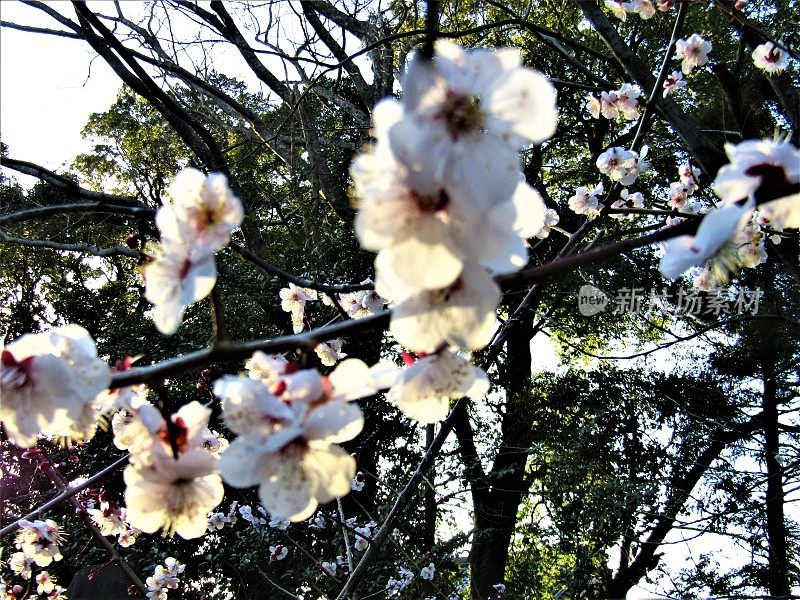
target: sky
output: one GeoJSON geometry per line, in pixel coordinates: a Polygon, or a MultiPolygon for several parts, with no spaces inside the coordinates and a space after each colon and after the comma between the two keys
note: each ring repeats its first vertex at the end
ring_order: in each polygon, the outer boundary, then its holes
{"type": "MultiPolygon", "coordinates": [[[[8,144],[10,157],[37,163],[51,169],[57,169],[69,164],[75,155],[91,148],[89,143],[81,140],[80,131],[91,113],[106,110],[113,102],[120,86],[118,78],[102,60],[93,60],[93,54],[85,43],[66,38],[39,35],[3,28],[0,32],[0,134],[4,143],[8,144]]],[[[52,19],[39,17],[39,11],[16,2],[0,2],[0,19],[31,25],[53,27],[52,19]]],[[[32,178],[20,176],[20,180],[26,187],[36,180],[32,178]]]]}
{"type": "MultiPolygon", "coordinates": [[[[63,170],[77,154],[91,149],[91,142],[81,139],[80,132],[91,113],[105,111],[113,102],[120,86],[120,80],[102,60],[97,59],[85,43],[66,38],[32,34],[4,28],[0,32],[0,134],[4,143],[8,144],[10,157],[36,163],[52,170],[63,170]]],[[[666,563],[677,570],[701,551],[718,548],[722,542],[709,537],[705,540],[669,546],[664,550],[666,563]]],[[[55,23],[38,11],[16,2],[2,1],[0,5],[1,20],[53,28],[55,23]]],[[[559,366],[547,336],[541,335],[531,341],[535,370],[554,370],[559,366]]],[[[635,589],[627,596],[630,600],[655,597],[647,586],[635,589]]],[[[12,172],[25,187],[32,186],[36,179],[12,172]]],[[[234,71],[238,57],[227,56],[222,58],[234,71]]],[[[681,535],[675,532],[668,540],[678,542],[681,535]]],[[[365,76],[371,76],[369,69],[361,68],[365,76]]]]}

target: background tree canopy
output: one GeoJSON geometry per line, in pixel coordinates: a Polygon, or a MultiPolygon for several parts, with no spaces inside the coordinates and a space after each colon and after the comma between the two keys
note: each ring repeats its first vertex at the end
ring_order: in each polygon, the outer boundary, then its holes
{"type": "MultiPolygon", "coordinates": [[[[0,333],[6,345],[23,334],[74,322],[86,328],[110,363],[132,355],[142,367],[210,347],[213,315],[207,300],[191,306],[178,333],[164,337],[153,324],[141,274],[147,251],[159,237],[153,218],[175,173],[187,166],[224,174],[247,212],[231,246],[217,255],[217,291],[228,339],[235,343],[289,336],[293,325],[277,294],[290,283],[357,284],[373,276],[373,254],[360,248],[352,227],[358,205],[351,192],[350,161],[371,139],[371,110],[382,97],[400,94],[407,56],[424,41],[430,4],[438,11],[438,35],[469,47],[519,47],[525,65],[546,74],[558,91],[559,128],[551,139],[523,151],[524,175],[561,219],[547,238],[530,240],[530,275],[504,281],[498,335],[475,359],[488,368],[492,389],[483,401],[458,401],[445,421],[435,426],[418,425],[380,395],[360,401],[366,420],[363,432],[344,447],[356,457],[364,488],[320,509],[321,518],[280,529],[258,510],[257,490],[227,487],[222,513],[233,503],[252,507],[253,521],[243,517],[196,540],[143,535],[129,548],[108,536],[114,555],[91,534],[75,505],[63,501],[45,513],[64,527],[63,557],[46,568],[64,587],[82,567],[124,562],[143,581],[170,555],[187,566],[173,598],[379,598],[396,594],[386,585],[405,568],[416,574],[398,598],[622,598],[637,586],[671,597],[799,597],[797,505],[800,464],[797,377],[800,354],[798,231],[779,232],[764,264],[739,272],[729,289],[763,291],[757,311],[714,312],[710,293],[698,293],[701,310],[688,312],[675,304],[693,289],[690,279],[669,282],[658,273],[659,245],[621,244],[656,232],[680,212],[666,203],[679,166],[687,160],[700,169],[696,198],[710,206],[715,197],[709,185],[726,159],[723,146],[788,130],[796,146],[799,128],[797,2],[679,2],[646,20],[632,13],[622,22],[597,1],[413,1],[205,2],[162,0],[134,3],[28,2],[32,24],[3,20],[2,26],[37,36],[60,36],[91,49],[121,79],[117,99],[107,110],[90,115],[82,134],[93,145],[58,174],[14,155],[14,146],[2,147],[0,188],[0,333]],[[648,145],[651,167],[629,189],[643,194],[645,208],[628,220],[579,216],[567,205],[576,188],[602,181],[595,162],[611,146],[648,145]],[[697,32],[713,44],[709,65],[687,76],[688,88],[665,98],[660,81],[680,63],[669,60],[670,42],[697,32]],[[585,96],[617,89],[625,83],[640,85],[646,106],[638,120],[592,118],[585,96]],[[590,317],[577,311],[577,291],[587,283],[614,299],[622,289],[662,295],[663,302],[637,312],[608,309],[590,317]],[[765,75],[750,59],[754,48],[772,39],[791,57],[783,74],[765,75]],[[355,531],[373,521],[388,534],[357,551],[355,531]],[[26,190],[14,173],[34,174],[41,182],[26,190]],[[557,354],[558,368],[545,369],[547,347],[557,354]],[[432,562],[437,570],[430,581],[419,573],[432,562]],[[602,247],[612,249],[602,259],[585,258],[602,247]],[[320,567],[341,558],[335,575],[320,567]],[[279,562],[273,546],[289,551],[279,562]]],[[[35,457],[2,438],[2,523],[5,527],[58,494],[57,477],[73,482],[91,476],[123,456],[107,427],[87,443],[66,446],[40,441],[44,454],[35,457]]],[[[203,382],[242,370],[242,361],[222,350],[207,361],[168,372],[157,400],[173,410],[194,399],[211,403],[213,430],[225,432],[218,403],[203,382]]],[[[344,353],[372,364],[382,357],[401,363],[399,348],[384,331],[387,320],[371,320],[344,338],[344,353]]],[[[114,469],[75,498],[123,503],[122,469],[114,469]]],[[[306,314],[305,328],[311,330],[343,320],[339,311],[318,301],[306,314]]],[[[5,594],[36,598],[36,582],[4,568],[5,594]]],[[[287,356],[324,369],[306,341],[287,356]]],[[[14,552],[14,535],[5,536],[2,561],[14,552]]]]}

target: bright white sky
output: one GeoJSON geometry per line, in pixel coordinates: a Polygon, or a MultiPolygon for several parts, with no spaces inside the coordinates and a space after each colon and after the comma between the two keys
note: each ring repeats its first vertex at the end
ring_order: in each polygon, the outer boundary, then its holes
{"type": "MultiPolygon", "coordinates": [[[[90,114],[106,110],[115,100],[120,81],[109,67],[100,59],[93,60],[94,54],[85,43],[61,37],[38,35],[2,28],[0,32],[0,136],[10,149],[9,155],[17,159],[30,161],[54,170],[65,168],[78,153],[90,150],[91,144],[81,139],[80,132],[90,114]]],[[[690,545],[677,544],[664,548],[665,562],[676,570],[684,566],[689,557],[703,551],[719,549],[724,540],[712,540],[709,535],[707,540],[693,540],[690,545]]],[[[1,1],[0,18],[9,21],[52,28],[58,26],[39,11],[16,2],[1,1]]],[[[555,370],[558,363],[546,336],[539,336],[531,343],[535,366],[540,370],[555,370]]],[[[640,587],[628,594],[628,599],[653,598],[653,592],[640,587]]],[[[35,179],[11,172],[26,187],[35,183],[35,179]]],[[[668,539],[674,543],[680,539],[680,534],[673,534],[668,539]]],[[[372,75],[368,68],[361,69],[368,79],[372,75]]],[[[226,63],[233,59],[226,56],[226,63]]]]}
{"type": "MultiPolygon", "coordinates": [[[[51,169],[57,169],[70,162],[79,153],[90,149],[90,144],[81,141],[80,132],[90,113],[106,110],[114,100],[120,84],[113,72],[102,60],[92,60],[94,55],[85,43],[66,38],[38,35],[3,28],[0,32],[0,132],[3,142],[10,146],[9,155],[14,158],[34,162],[51,169]]],[[[41,12],[16,2],[0,2],[0,18],[14,22],[54,28],[52,19],[40,17],[41,12]]],[[[35,179],[20,176],[20,180],[27,186],[35,179]]]]}

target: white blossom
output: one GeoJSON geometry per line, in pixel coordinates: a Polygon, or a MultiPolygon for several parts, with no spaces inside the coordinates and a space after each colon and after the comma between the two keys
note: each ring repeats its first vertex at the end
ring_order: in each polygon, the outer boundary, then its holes
{"type": "Polygon", "coordinates": [[[674,71],[668,75],[667,75],[663,83],[663,97],[667,97],[672,92],[686,87],[687,85],[682,73],[679,71],[674,71]]]}
{"type": "Polygon", "coordinates": [[[778,74],[788,67],[789,62],[787,53],[775,46],[773,42],[769,41],[756,47],[752,53],[753,60],[756,67],[771,75],[778,74]]]}
{"type": "Polygon", "coordinates": [[[577,188],[574,195],[568,199],[568,205],[576,214],[595,215],[599,213],[600,204],[597,195],[604,193],[604,185],[600,183],[593,187],[581,186],[577,188]]]}
{"type": "Polygon", "coordinates": [[[632,184],[637,178],[641,171],[645,170],[649,164],[644,158],[647,153],[647,145],[640,152],[630,151],[620,147],[614,147],[610,148],[600,155],[596,161],[596,165],[600,172],[609,176],[613,181],[617,181],[626,186],[632,184]]]}
{"type": "Polygon", "coordinates": [[[444,419],[448,414],[450,401],[465,396],[475,399],[481,399],[489,391],[489,384],[486,374],[479,368],[471,365],[467,359],[449,350],[444,350],[437,353],[424,356],[402,371],[394,387],[390,390],[390,394],[397,406],[409,417],[424,423],[433,423],[444,419]]]}
{"type": "Polygon", "coordinates": [[[656,7],[651,0],[632,0],[623,4],[625,10],[629,12],[638,14],[641,19],[648,20],[655,14],[656,7]]]}
{"type": "Polygon", "coordinates": [[[676,48],[675,59],[682,61],[682,70],[683,74],[690,74],[694,68],[705,65],[708,61],[707,55],[712,49],[712,44],[695,32],[687,39],[679,39],[676,43],[676,48]]]}
{"type": "Polygon", "coordinates": [[[398,284],[390,284],[396,280],[388,268],[377,262],[379,293],[395,302],[390,330],[400,344],[416,352],[433,352],[446,343],[459,347],[472,350],[480,349],[488,343],[495,329],[495,310],[500,297],[500,290],[486,271],[481,267],[472,263],[466,263],[460,276],[451,286],[438,290],[431,290],[410,294],[398,284]],[[388,282],[385,288],[380,287],[383,282],[388,282]]]}
{"type": "Polygon", "coordinates": [[[341,338],[325,341],[315,347],[315,352],[324,366],[333,366],[340,360],[346,357],[347,353],[341,353],[343,342],[341,338]]]}
{"type": "Polygon", "coordinates": [[[186,539],[200,537],[205,533],[208,523],[206,515],[222,501],[224,491],[217,467],[217,457],[202,448],[201,443],[207,431],[207,424],[211,411],[195,401],[185,405],[176,413],[170,416],[170,427],[152,405],[141,406],[138,412],[150,436],[137,444],[137,453],[131,456],[132,465],[127,466],[123,474],[126,485],[125,497],[128,523],[146,533],[153,533],[162,527],[167,535],[177,534],[186,539]]]}
{"type": "Polygon", "coordinates": [[[665,254],[660,263],[659,268],[663,276],[672,280],[691,267],[700,265],[715,255],[717,251],[733,238],[739,228],[749,216],[753,206],[751,201],[742,206],[730,204],[708,213],[702,220],[695,236],[686,235],[671,239],[665,244],[665,254]]]}
{"type": "Polygon", "coordinates": [[[272,528],[277,529],[282,531],[288,529],[291,523],[289,520],[281,518],[272,518],[269,522],[269,527],[272,528]]]}
{"type": "Polygon", "coordinates": [[[47,571],[42,571],[37,575],[35,579],[37,586],[37,594],[49,594],[53,592],[55,587],[55,582],[54,580],[47,571]]]}
{"type": "Polygon", "coordinates": [[[291,367],[289,361],[281,355],[268,355],[260,351],[256,351],[251,358],[246,361],[245,367],[248,371],[249,377],[261,381],[270,388],[276,385],[280,379],[291,367]]]}
{"type": "Polygon", "coordinates": [[[528,142],[538,143],[550,137],[555,130],[557,118],[555,89],[542,74],[522,66],[519,50],[509,48],[498,50],[479,49],[468,51],[452,42],[440,40],[436,44],[435,59],[429,60],[417,55],[410,63],[404,81],[404,118],[393,127],[390,133],[392,150],[411,172],[427,171],[439,180],[462,185],[480,198],[507,197],[513,192],[519,170],[517,151],[528,142]],[[402,151],[394,144],[403,139],[402,151]]]}
{"type": "Polygon", "coordinates": [[[244,213],[241,201],[232,194],[225,176],[217,172],[207,176],[195,168],[185,168],[177,174],[170,185],[168,191],[171,201],[160,208],[156,216],[156,224],[159,230],[162,242],[168,240],[174,245],[186,247],[185,257],[193,262],[201,262],[213,256],[215,252],[225,247],[229,242],[231,233],[239,227],[243,219],[244,213]]]}
{"type": "Polygon", "coordinates": [[[0,350],[0,417],[10,438],[20,446],[29,447],[34,445],[38,434],[69,438],[83,433],[84,428],[81,423],[87,409],[94,420],[94,400],[110,384],[110,370],[103,360],[98,359],[94,342],[86,330],[76,325],[67,325],[45,333],[25,335],[0,350]]]}
{"type": "Polygon", "coordinates": [[[171,243],[164,240],[150,261],[141,268],[145,283],[145,298],[153,304],[153,320],[160,333],[173,334],[180,325],[185,311],[187,307],[201,300],[210,294],[216,282],[216,268],[213,255],[194,259],[190,255],[190,247],[171,243]]]}
{"type": "Polygon", "coordinates": [[[130,528],[123,532],[118,536],[118,542],[121,547],[130,547],[135,543],[137,538],[141,531],[136,528],[130,528]]]}
{"type": "Polygon", "coordinates": [[[541,239],[546,239],[549,235],[553,227],[559,223],[560,218],[557,212],[553,209],[546,209],[544,223],[539,231],[534,234],[534,237],[541,239]]]}
{"type": "Polygon", "coordinates": [[[420,572],[420,577],[425,580],[432,581],[435,575],[435,566],[432,562],[427,567],[423,567],[420,572]]]}
{"type": "Polygon", "coordinates": [[[278,292],[281,299],[281,306],[283,310],[290,313],[293,327],[293,333],[300,333],[303,329],[303,322],[306,302],[310,301],[317,300],[317,292],[311,289],[299,287],[290,282],[288,288],[283,288],[278,292]]]}
{"type": "Polygon", "coordinates": [[[36,564],[33,557],[29,556],[24,552],[14,552],[8,562],[8,566],[12,572],[26,580],[30,580],[32,573],[32,565],[36,564]]]}
{"type": "Polygon", "coordinates": [[[753,198],[758,191],[767,191],[777,198],[760,206],[760,210],[776,225],[782,228],[800,228],[800,194],[796,191],[800,178],[800,151],[787,141],[755,140],[747,140],[737,145],[726,144],[725,149],[731,164],[723,166],[719,171],[713,184],[714,191],[726,204],[745,198],[753,198]]]}
{"type": "Polygon", "coordinates": [[[229,376],[215,382],[214,393],[223,400],[223,413],[228,428],[239,435],[222,455],[220,469],[227,483],[236,487],[259,485],[259,496],[273,519],[303,520],[312,514],[320,504],[348,494],[355,471],[355,460],[337,444],[354,438],[363,427],[363,417],[358,407],[349,400],[375,393],[369,369],[361,360],[344,360],[327,378],[312,370],[299,371],[283,376],[277,387],[271,390],[262,382],[254,379],[229,376]]]}
{"type": "Polygon", "coordinates": [[[270,561],[279,561],[285,559],[288,555],[288,548],[282,545],[274,546],[269,546],[270,554],[270,561]]]}
{"type": "Polygon", "coordinates": [[[737,254],[742,267],[749,268],[753,268],[767,261],[767,253],[763,242],[756,244],[749,243],[740,247],[737,254]]]}
{"type": "Polygon", "coordinates": [[[606,8],[610,9],[613,14],[622,21],[626,21],[628,11],[627,6],[629,3],[624,0],[603,0],[606,8]]]}
{"type": "Polygon", "coordinates": [[[62,556],[57,545],[60,541],[59,526],[53,521],[48,519],[32,521],[20,520],[15,542],[15,546],[23,553],[25,557],[29,558],[37,565],[43,567],[50,565],[54,561],[60,561],[62,556]]]}

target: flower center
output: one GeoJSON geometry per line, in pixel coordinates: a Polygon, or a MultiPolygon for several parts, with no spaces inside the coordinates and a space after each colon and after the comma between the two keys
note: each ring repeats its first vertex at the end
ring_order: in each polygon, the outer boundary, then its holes
{"type": "Polygon", "coordinates": [[[797,183],[793,184],[788,181],[784,167],[772,164],[764,163],[752,166],[745,171],[745,175],[753,177],[761,177],[761,183],[755,193],[756,200],[762,202],[787,196],[797,192],[800,187],[797,183]]]}
{"type": "Polygon", "coordinates": [[[776,48],[772,48],[768,53],[765,58],[767,62],[772,63],[776,63],[780,60],[781,56],[781,52],[776,48]]]}
{"type": "Polygon", "coordinates": [[[445,209],[449,203],[449,197],[443,189],[436,194],[432,195],[424,195],[412,190],[411,195],[418,208],[424,213],[434,213],[445,209]]]}
{"type": "Polygon", "coordinates": [[[448,91],[447,96],[442,109],[442,114],[445,121],[446,127],[452,139],[456,140],[461,136],[480,129],[483,123],[485,115],[480,106],[480,99],[476,97],[463,95],[448,91]]]}
{"type": "Polygon", "coordinates": [[[9,389],[19,389],[31,382],[30,371],[35,357],[32,356],[18,362],[11,352],[4,349],[0,355],[0,386],[9,389]]]}
{"type": "Polygon", "coordinates": [[[189,270],[191,269],[192,263],[189,258],[185,258],[182,264],[178,274],[181,280],[185,278],[188,274],[189,270]]]}

